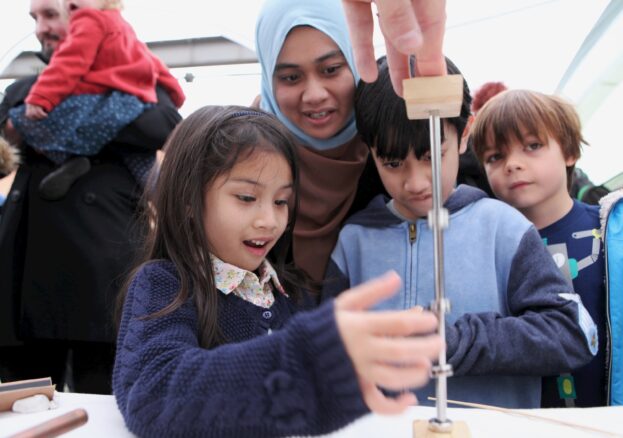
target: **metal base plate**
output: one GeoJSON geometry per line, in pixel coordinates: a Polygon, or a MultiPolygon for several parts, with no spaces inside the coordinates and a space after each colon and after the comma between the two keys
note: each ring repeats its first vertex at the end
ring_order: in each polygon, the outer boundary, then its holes
{"type": "Polygon", "coordinates": [[[470,438],[470,433],[466,423],[462,421],[452,422],[453,428],[447,432],[438,432],[431,430],[429,420],[418,420],[413,422],[413,438],[470,438]]]}

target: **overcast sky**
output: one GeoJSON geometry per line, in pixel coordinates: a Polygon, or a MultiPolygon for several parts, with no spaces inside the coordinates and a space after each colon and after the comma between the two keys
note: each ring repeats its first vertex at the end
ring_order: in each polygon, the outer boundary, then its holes
{"type": "MultiPolygon", "coordinates": [[[[448,20],[444,52],[459,66],[472,90],[491,80],[502,81],[512,88],[528,88],[550,93],[554,91],[577,50],[609,1],[605,0],[447,0],[448,20]]],[[[135,28],[140,38],[146,41],[164,40],[223,35],[252,48],[255,19],[261,5],[261,0],[230,0],[226,1],[202,0],[125,0],[125,16],[135,28]]],[[[173,72],[181,81],[189,98],[182,111],[185,115],[204,104],[249,104],[259,90],[259,68],[256,64],[195,69],[183,69],[173,72]],[[196,76],[191,84],[182,79],[189,70],[196,76]]],[[[619,122],[620,107],[623,102],[623,88],[621,84],[592,119],[585,121],[585,135],[591,144],[580,164],[597,183],[623,170],[622,146],[613,144],[621,134],[614,135],[613,127],[619,122]]],[[[3,5],[2,24],[0,28],[0,70],[21,50],[38,50],[38,44],[32,33],[34,21],[28,16],[29,0],[9,0],[3,5]]],[[[622,58],[621,43],[623,35],[619,35],[603,49],[595,49],[591,60],[563,92],[572,101],[579,100],[588,83],[600,75],[600,70],[613,59],[622,58]]],[[[384,53],[380,36],[377,40],[377,55],[384,53]]],[[[0,87],[5,88],[8,82],[0,80],[0,87]]],[[[623,32],[623,20],[617,25],[623,32]]]]}

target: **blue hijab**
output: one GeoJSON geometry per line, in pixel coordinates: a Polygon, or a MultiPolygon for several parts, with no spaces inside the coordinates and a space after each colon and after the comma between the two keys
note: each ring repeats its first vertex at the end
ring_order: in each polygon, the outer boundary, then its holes
{"type": "Polygon", "coordinates": [[[352,49],[348,34],[348,30],[340,0],[266,0],[263,6],[256,24],[256,50],[262,69],[261,94],[261,108],[276,115],[279,119],[303,144],[318,150],[328,150],[341,145],[351,140],[357,133],[355,122],[354,110],[346,125],[339,133],[328,139],[320,139],[312,137],[306,134],[282,114],[274,96],[273,85],[273,75],[276,62],[287,35],[291,29],[297,26],[310,26],[324,33],[334,41],[342,52],[354,77],[356,86],[359,80],[354,61],[352,49]]]}

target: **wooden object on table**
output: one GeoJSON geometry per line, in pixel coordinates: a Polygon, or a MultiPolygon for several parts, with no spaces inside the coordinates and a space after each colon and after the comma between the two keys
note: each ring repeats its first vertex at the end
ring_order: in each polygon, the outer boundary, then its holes
{"type": "Polygon", "coordinates": [[[461,75],[448,75],[444,76],[416,77],[403,80],[403,95],[406,105],[408,119],[428,119],[432,112],[438,112],[439,117],[457,117],[460,113],[463,97],[463,79],[461,75]]]}
{"type": "Polygon", "coordinates": [[[83,409],[75,409],[65,414],[50,420],[13,435],[8,438],[53,438],[70,431],[85,424],[88,420],[88,413],[83,409]]]}
{"type": "Polygon", "coordinates": [[[9,382],[0,384],[0,411],[10,411],[14,402],[21,399],[38,394],[44,394],[49,400],[53,400],[55,385],[53,385],[50,377],[9,382]]]}

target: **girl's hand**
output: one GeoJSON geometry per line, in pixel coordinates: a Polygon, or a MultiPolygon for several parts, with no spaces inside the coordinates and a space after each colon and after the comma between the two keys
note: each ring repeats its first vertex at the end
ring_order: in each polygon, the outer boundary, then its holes
{"type": "Polygon", "coordinates": [[[362,394],[366,403],[371,410],[378,413],[399,413],[417,401],[413,393],[405,393],[395,399],[387,397],[379,390],[378,386],[391,390],[401,391],[405,388],[420,387],[428,381],[432,360],[436,359],[444,342],[436,335],[430,335],[437,328],[437,319],[433,314],[418,308],[401,311],[387,311],[375,312],[367,311],[370,307],[394,294],[400,285],[400,278],[394,271],[384,275],[345,292],[336,298],[335,305],[336,323],[347,352],[359,377],[362,394]],[[419,334],[425,336],[412,336],[419,334]]]}
{"type": "Polygon", "coordinates": [[[42,107],[35,105],[26,103],[26,107],[25,111],[25,115],[28,119],[35,120],[40,120],[46,118],[48,114],[47,113],[42,107]]]}

